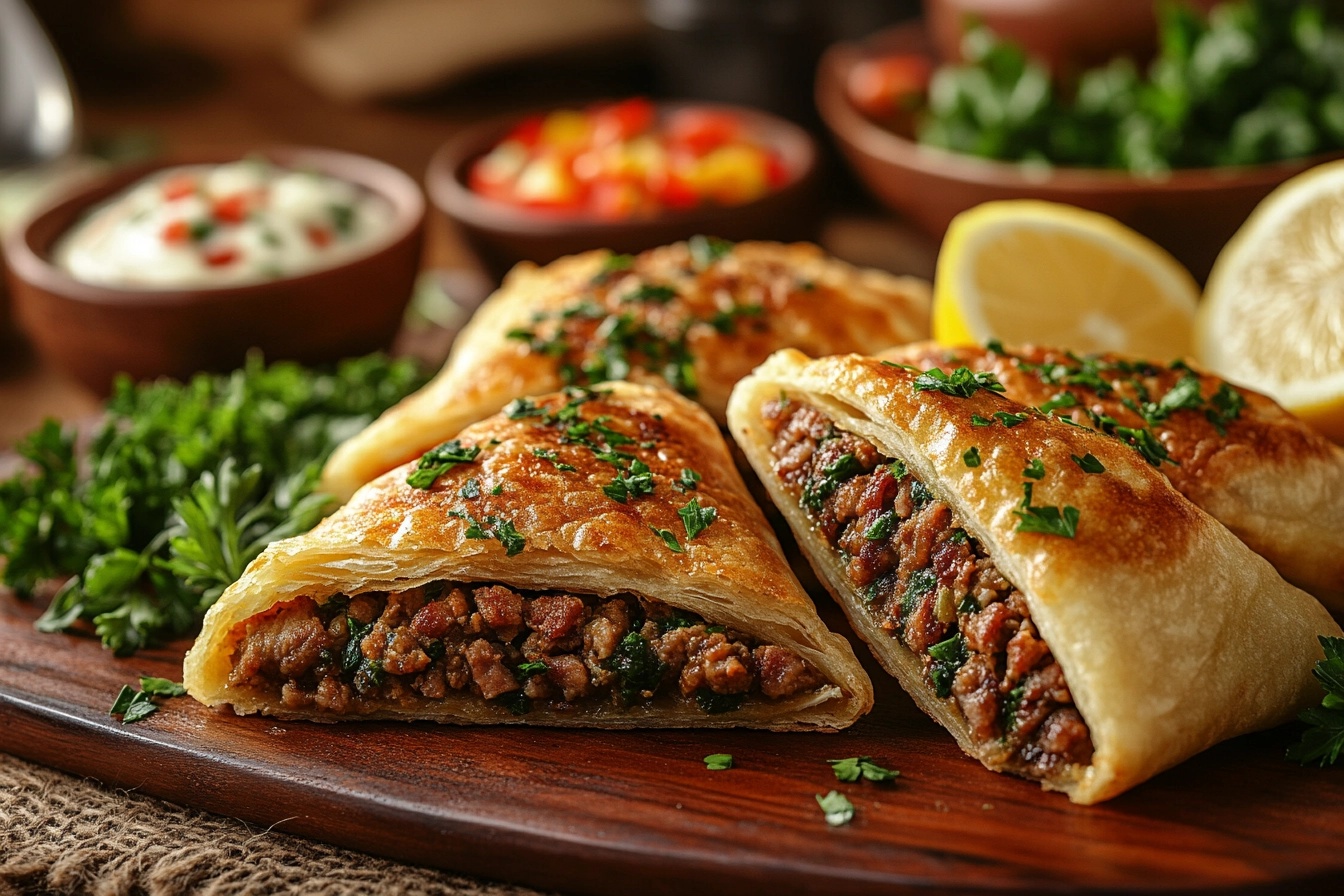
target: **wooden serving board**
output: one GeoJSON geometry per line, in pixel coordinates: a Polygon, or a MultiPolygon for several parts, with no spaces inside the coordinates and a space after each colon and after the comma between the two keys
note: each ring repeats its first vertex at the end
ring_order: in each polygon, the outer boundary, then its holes
{"type": "Polygon", "coordinates": [[[208,710],[188,698],[172,699],[146,721],[125,727],[106,713],[117,690],[145,673],[179,680],[184,643],[118,660],[88,636],[38,634],[31,626],[42,608],[0,592],[0,750],[98,780],[257,824],[407,861],[569,892],[620,894],[871,893],[934,888],[937,892],[1102,890],[1311,891],[1344,881],[1344,770],[1300,768],[1281,759],[1296,731],[1281,729],[1225,743],[1106,804],[1083,809],[1030,783],[989,772],[967,757],[871,662],[878,707],[844,734],[778,734],[745,731],[610,732],[499,727],[455,728],[424,724],[283,722],[208,710]],[[824,760],[866,754],[902,773],[893,784],[838,783],[824,760]],[[852,825],[828,829],[813,796],[835,788],[847,794],[858,810],[852,825]],[[731,752],[738,766],[728,771],[706,771],[703,755],[731,752]]]}

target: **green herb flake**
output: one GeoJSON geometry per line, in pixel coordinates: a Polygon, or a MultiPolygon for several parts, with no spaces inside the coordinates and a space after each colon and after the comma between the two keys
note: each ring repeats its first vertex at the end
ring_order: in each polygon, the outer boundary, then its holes
{"type": "Polygon", "coordinates": [[[1073,393],[1065,391],[1057,394],[1037,408],[1043,413],[1050,414],[1059,409],[1076,407],[1080,402],[1073,393]]]}
{"type": "Polygon", "coordinates": [[[483,521],[464,511],[449,511],[448,515],[469,522],[464,537],[474,540],[495,539],[505,548],[507,557],[512,557],[526,548],[526,538],[517,531],[512,521],[506,520],[494,515],[487,515],[483,521]]]}
{"type": "Polygon", "coordinates": [[[1032,506],[1032,483],[1023,483],[1024,497],[1013,513],[1020,518],[1015,531],[1055,535],[1070,538],[1075,538],[1080,513],[1076,507],[1066,505],[1062,510],[1055,506],[1032,506]]]}
{"type": "Polygon", "coordinates": [[[732,242],[711,236],[695,235],[690,238],[687,243],[693,267],[697,271],[703,271],[725,258],[732,253],[734,246],[732,242]]]}
{"type": "Polygon", "coordinates": [[[937,695],[941,698],[949,697],[952,692],[952,685],[957,671],[969,658],[963,635],[957,634],[928,648],[928,655],[933,661],[929,668],[929,675],[937,695]]]}
{"type": "Polygon", "coordinates": [[[877,541],[889,538],[896,518],[894,512],[888,511],[879,516],[864,532],[864,538],[869,541],[877,541]]]}
{"type": "Polygon", "coordinates": [[[604,663],[605,668],[619,676],[617,691],[623,703],[628,706],[638,698],[652,694],[661,681],[665,667],[646,639],[635,630],[625,636],[612,654],[604,663]]]}
{"type": "Polygon", "coordinates": [[[981,464],[982,460],[977,446],[972,446],[963,453],[962,458],[965,465],[970,468],[978,468],[981,464]]]}
{"type": "Polygon", "coordinates": [[[702,759],[707,770],[712,771],[717,771],[728,770],[734,767],[733,755],[724,753],[709,754],[702,759]]]}
{"type": "Polygon", "coordinates": [[[858,756],[836,760],[827,760],[837,780],[848,783],[857,782],[860,778],[877,783],[892,781],[900,775],[899,770],[889,770],[873,762],[870,756],[858,756]]]}
{"type": "Polygon", "coordinates": [[[717,509],[712,507],[702,507],[699,502],[699,498],[693,498],[684,506],[678,510],[678,515],[682,518],[688,541],[693,540],[712,524],[717,518],[717,509]]]}
{"type": "Polygon", "coordinates": [[[406,479],[407,484],[420,489],[430,489],[439,478],[460,464],[474,462],[481,450],[478,446],[464,446],[458,439],[444,442],[424,453],[419,460],[416,467],[406,479]]]}
{"type": "Polygon", "coordinates": [[[1044,478],[1046,471],[1043,461],[1039,458],[1033,458],[1022,472],[1022,476],[1036,480],[1040,480],[1044,478]]]}
{"type": "Polygon", "coordinates": [[[992,420],[977,414],[973,414],[970,419],[973,426],[978,427],[985,427],[990,426],[994,423],[992,420]]]}
{"type": "Polygon", "coordinates": [[[122,724],[130,724],[140,721],[158,711],[159,707],[152,700],[149,694],[141,692],[136,694],[122,716],[122,724]]]}
{"type": "Polygon", "coordinates": [[[604,283],[614,274],[631,270],[635,263],[635,257],[628,254],[611,253],[605,258],[599,271],[593,278],[594,285],[600,285],[604,283]]]}
{"type": "MultiPolygon", "coordinates": [[[[631,498],[653,494],[655,486],[654,479],[650,468],[637,458],[630,458],[628,469],[622,469],[611,482],[603,486],[603,492],[611,499],[624,504],[631,498]]],[[[623,457],[603,452],[608,457],[614,457],[618,466],[623,457]]]]}
{"type": "Polygon", "coordinates": [[[527,661],[519,664],[514,671],[515,676],[519,681],[523,681],[534,675],[541,674],[547,672],[549,668],[546,662],[542,661],[527,661]]]}
{"type": "Polygon", "coordinates": [[[674,533],[669,530],[650,526],[651,531],[662,539],[667,548],[674,553],[684,553],[684,549],[677,539],[674,533]]]}
{"type": "Polygon", "coordinates": [[[1320,705],[1307,708],[1298,718],[1307,726],[1299,742],[1289,747],[1285,758],[1302,764],[1317,763],[1322,767],[1335,764],[1344,750],[1344,637],[1317,636],[1325,655],[1314,664],[1313,674],[1326,692],[1320,705]]]}
{"type": "Polygon", "coordinates": [[[557,470],[565,472],[573,472],[577,468],[570,464],[561,462],[555,450],[543,448],[535,448],[532,453],[537,457],[551,462],[557,470]]]}
{"type": "Polygon", "coordinates": [[[129,708],[137,693],[136,690],[128,685],[124,685],[120,690],[112,706],[109,711],[109,715],[120,715],[126,712],[129,708]]]}
{"type": "Polygon", "coordinates": [[[490,495],[496,496],[501,495],[503,491],[503,483],[497,483],[490,491],[490,495]]]}
{"type": "Polygon", "coordinates": [[[667,304],[678,296],[676,289],[671,286],[645,283],[639,285],[637,289],[625,295],[622,300],[626,302],[641,302],[659,304],[667,304]]]}
{"type": "Polygon", "coordinates": [[[694,693],[697,704],[701,711],[710,715],[722,714],[739,710],[745,702],[747,694],[743,693],[729,694],[719,694],[708,688],[701,688],[694,693]]]}
{"type": "Polygon", "coordinates": [[[480,481],[474,478],[469,478],[460,490],[459,494],[463,499],[473,500],[479,498],[481,495],[480,481]]]}
{"type": "Polygon", "coordinates": [[[965,366],[956,368],[950,375],[938,368],[931,368],[920,374],[914,381],[914,391],[938,391],[955,397],[968,398],[980,389],[1002,393],[1006,389],[991,372],[974,372],[965,366]]]}
{"type": "Polygon", "coordinates": [[[985,344],[985,348],[990,352],[999,355],[1003,355],[1007,354],[1003,344],[998,338],[990,338],[985,344]]]}
{"type": "Polygon", "coordinates": [[[141,691],[155,696],[170,697],[184,696],[187,692],[182,684],[164,678],[145,676],[141,676],[140,681],[141,691]]]}
{"type": "Polygon", "coordinates": [[[834,827],[846,825],[853,820],[855,810],[853,805],[846,796],[832,789],[826,796],[819,794],[815,795],[816,802],[824,813],[825,820],[828,825],[834,827]]]}
{"type": "Polygon", "coordinates": [[[993,417],[1008,428],[1012,428],[1030,419],[1030,415],[1026,413],[1014,413],[1003,411],[993,412],[993,417]]]}
{"type": "Polygon", "coordinates": [[[1099,474],[1105,472],[1105,468],[1101,461],[1089,452],[1081,457],[1077,455],[1071,455],[1072,461],[1080,467],[1084,472],[1092,474],[1099,474]]]}
{"type": "Polygon", "coordinates": [[[681,472],[678,480],[673,483],[673,488],[680,492],[696,491],[703,477],[697,471],[687,468],[683,468],[681,472]]]}
{"type": "Polygon", "coordinates": [[[1209,406],[1205,413],[1206,418],[1214,425],[1220,435],[1226,435],[1227,426],[1239,417],[1245,405],[1244,396],[1228,383],[1220,383],[1219,389],[1209,398],[1209,406]]]}

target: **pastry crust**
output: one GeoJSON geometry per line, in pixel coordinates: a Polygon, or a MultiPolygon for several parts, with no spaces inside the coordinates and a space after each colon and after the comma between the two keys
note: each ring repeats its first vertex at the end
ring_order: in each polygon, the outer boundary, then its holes
{"type": "Polygon", "coordinates": [[[770,435],[762,423],[761,406],[783,392],[819,407],[841,429],[856,433],[898,460],[946,502],[1028,602],[1033,621],[1064,672],[1076,705],[1089,727],[1095,749],[1092,764],[1073,776],[1047,777],[1042,786],[1066,791],[1076,803],[1093,803],[1116,795],[1221,740],[1284,722],[1320,695],[1309,670],[1322,653],[1316,636],[1340,634],[1340,628],[1313,597],[1285,583],[1268,563],[1180,494],[1129,447],[1113,439],[1036,414],[1017,426],[972,426],[970,417],[1027,410],[992,391],[979,390],[967,398],[912,388],[917,373],[869,358],[844,356],[813,360],[788,349],[776,354],[736,388],[729,409],[730,430],[787,519],[809,560],[882,664],[969,754],[983,759],[953,698],[937,698],[916,656],[876,625],[833,552],[773,472],[770,435]],[[1080,514],[1075,538],[1016,531],[1024,468],[1034,458],[1041,458],[1048,473],[1035,487],[1033,505],[1075,506],[1080,514]],[[1105,465],[1104,474],[1086,474],[1070,457],[1091,453],[1105,465]],[[983,463],[967,468],[962,453],[977,445],[983,463]]]}
{"type": "MultiPolygon", "coordinates": [[[[1183,494],[1228,527],[1253,550],[1268,559],[1287,580],[1316,596],[1338,618],[1344,618],[1344,451],[1263,394],[1235,386],[1245,405],[1220,433],[1200,409],[1177,411],[1152,429],[1178,465],[1163,463],[1159,468],[1183,494]]],[[[1125,426],[1144,426],[1146,421],[1114,399],[1101,396],[1083,384],[1049,384],[1022,365],[1069,360],[1064,352],[1033,346],[1003,353],[976,347],[942,348],[930,342],[884,352],[881,357],[925,367],[938,366],[948,371],[958,366],[995,373],[1013,400],[1037,407],[1066,389],[1125,426]]],[[[1196,368],[1204,397],[1212,395],[1227,381],[1196,368]]],[[[1078,424],[1090,425],[1087,415],[1081,410],[1060,409],[1078,424]]],[[[1136,361],[1113,354],[1094,356],[1103,362],[1136,361]]],[[[1163,365],[1154,365],[1168,380],[1179,375],[1163,365]]]]}
{"type": "MultiPolygon", "coordinates": [[[[500,409],[514,397],[545,393],[562,387],[564,359],[537,349],[519,334],[550,328],[555,322],[543,320],[576,309],[600,308],[598,316],[613,320],[628,313],[674,342],[684,332],[695,398],[721,423],[732,386],[777,348],[793,347],[818,355],[852,351],[869,352],[928,336],[929,288],[924,281],[853,267],[830,257],[814,245],[743,242],[715,262],[699,266],[686,242],[658,248],[637,255],[628,269],[603,273],[613,255],[603,249],[561,259],[542,268],[526,262],[517,266],[462,331],[447,362],[436,378],[337,449],[323,472],[323,488],[345,501],[359,486],[500,409]],[[673,288],[676,296],[631,302],[640,285],[673,288]]],[[[661,383],[667,359],[659,359],[649,371],[636,362],[622,379],[661,383]]],[[[579,370],[575,382],[586,381],[579,370]]]]}
{"type": "MultiPolygon", "coordinates": [[[[745,725],[778,729],[833,729],[848,726],[872,707],[872,686],[846,639],[827,630],[791,571],[770,528],[748,494],[715,424],[700,407],[665,388],[612,382],[580,407],[583,420],[610,414],[606,424],[645,443],[620,446],[649,465],[656,481],[653,493],[618,503],[603,492],[616,470],[586,446],[565,440],[566,426],[546,425],[536,416],[513,419],[503,412],[461,432],[461,443],[483,448],[475,460],[452,468],[427,491],[405,483],[413,464],[394,470],[361,490],[350,503],[305,535],[272,544],[206,614],[203,631],[186,657],[184,682],[191,696],[209,705],[231,704],[237,712],[321,719],[321,712],[288,712],[275,697],[230,685],[229,678],[241,623],[302,595],[321,603],[334,595],[406,590],[434,581],[498,583],[520,590],[557,590],[601,596],[628,593],[656,600],[796,652],[820,672],[827,685],[784,701],[752,700],[740,710],[719,716],[673,706],[606,707],[589,714],[558,714],[539,708],[520,719],[501,707],[465,693],[425,702],[411,713],[389,711],[379,716],[457,722],[519,722],[566,725],[727,727],[745,725]],[[526,540],[524,549],[509,557],[500,541],[469,537],[469,520],[507,519],[526,540]],[[692,498],[717,511],[717,519],[692,540],[677,512],[692,498]],[[686,467],[702,475],[696,491],[684,494],[671,487],[686,467]],[[675,554],[650,527],[674,532],[685,552],[675,554]],[[481,495],[468,501],[459,492],[474,477],[481,495]],[[535,451],[550,452],[575,470],[564,470],[535,451]]],[[[536,399],[562,407],[564,395],[536,399]]]]}

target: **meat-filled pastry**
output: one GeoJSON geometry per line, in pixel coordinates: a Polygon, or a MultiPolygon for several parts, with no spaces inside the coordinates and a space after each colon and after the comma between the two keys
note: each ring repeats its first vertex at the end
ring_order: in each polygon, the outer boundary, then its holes
{"type": "Polygon", "coordinates": [[[851,355],[814,360],[788,349],[776,354],[736,388],[729,409],[730,429],[786,518],[815,569],[885,668],[899,679],[921,707],[952,732],[964,750],[992,769],[1024,775],[1086,804],[1112,797],[1222,739],[1286,721],[1320,695],[1310,670],[1322,652],[1316,637],[1340,630],[1317,600],[1281,580],[1271,565],[1184,497],[1127,445],[1003,398],[991,373],[924,371],[851,355]]]}
{"type": "Polygon", "coordinates": [[[1266,396],[1180,362],[1161,364],[1110,354],[1082,356],[1037,346],[1010,351],[999,345],[946,349],[927,342],[881,355],[896,361],[951,370],[961,366],[994,373],[1012,399],[1112,435],[1128,443],[1188,498],[1215,517],[1276,567],[1284,578],[1315,595],[1339,618],[1344,618],[1344,451],[1266,396]]]}
{"type": "Polygon", "coordinates": [[[425,387],[386,412],[368,428],[339,447],[324,469],[323,488],[345,500],[357,487],[500,409],[512,398],[610,379],[665,382],[708,408],[721,425],[731,386],[777,348],[794,347],[817,355],[851,351],[868,353],[928,336],[929,292],[925,282],[854,267],[829,257],[813,245],[754,242],[735,244],[702,237],[631,256],[600,250],[565,258],[543,267],[521,263],[466,325],[442,371],[425,387]]]}
{"type": "Polygon", "coordinates": [[[616,383],[521,400],[363,488],[349,504],[307,534],[271,545],[207,613],[202,632],[186,659],[184,680],[190,695],[209,705],[229,704],[238,712],[330,721],[360,718],[428,719],[443,722],[608,726],[748,726],[779,729],[833,729],[848,726],[872,706],[871,684],[846,640],[825,628],[736,470],[719,430],[700,407],[664,387],[616,383]]]}

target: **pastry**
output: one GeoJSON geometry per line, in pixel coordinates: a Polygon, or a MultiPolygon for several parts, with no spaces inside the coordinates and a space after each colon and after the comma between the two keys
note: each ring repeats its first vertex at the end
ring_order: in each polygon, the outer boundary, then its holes
{"type": "Polygon", "coordinates": [[[443,722],[608,726],[749,726],[779,729],[834,729],[849,725],[872,706],[871,684],[844,638],[826,630],[745,488],[718,429],[704,410],[665,387],[620,382],[521,400],[363,488],[348,504],[309,533],[271,545],[207,613],[202,633],[186,658],[184,683],[192,696],[209,705],[230,704],[236,712],[330,721],[355,718],[426,719],[443,722]]]}
{"type": "Polygon", "coordinates": [[[338,448],[324,469],[323,488],[345,500],[357,487],[497,411],[513,398],[606,379],[666,382],[708,408],[721,425],[730,387],[777,348],[792,346],[814,354],[873,351],[927,336],[929,295],[925,282],[854,267],[829,257],[813,245],[758,242],[734,243],[700,237],[631,256],[600,250],[565,258],[543,267],[519,264],[464,328],[438,377],[338,448]]]}
{"type": "Polygon", "coordinates": [[[1024,775],[1083,804],[1106,800],[1222,739],[1285,722],[1320,695],[1310,669],[1322,654],[1317,635],[1339,635],[1339,627],[1315,599],[1281,580],[1271,565],[1178,492],[1129,445],[1006,399],[992,374],[911,368],[853,355],[814,360],[788,349],[773,356],[734,390],[728,413],[731,432],[784,515],[811,563],[882,664],[967,752],[992,769],[1024,775]]]}

